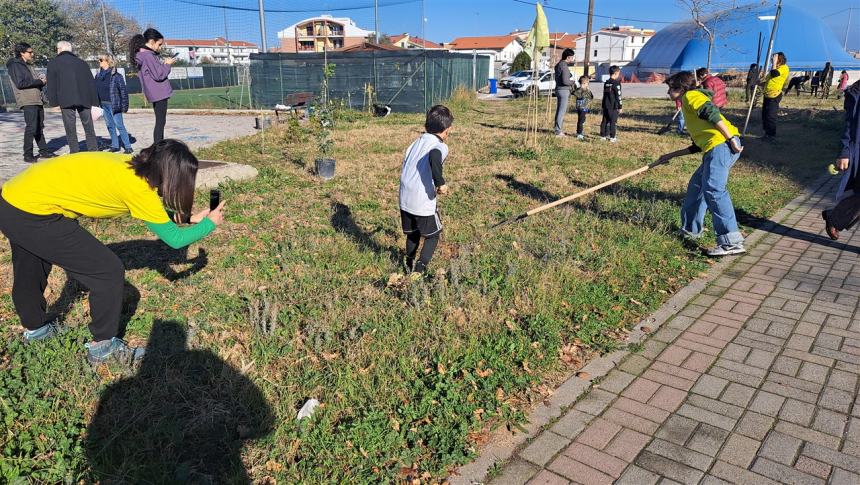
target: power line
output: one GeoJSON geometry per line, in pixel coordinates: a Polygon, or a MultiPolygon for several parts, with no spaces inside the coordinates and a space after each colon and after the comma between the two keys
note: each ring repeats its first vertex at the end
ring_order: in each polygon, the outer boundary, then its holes
{"type": "MultiPolygon", "coordinates": [[[[608,16],[595,14],[592,16],[607,19],[643,23],[666,24],[672,24],[678,21],[665,21],[651,20],[627,18],[614,16],[608,16]]],[[[555,7],[542,5],[544,9],[548,9],[587,16],[588,12],[584,12],[555,7]]],[[[536,3],[523,0],[512,0],[515,2],[533,6],[537,4],[536,3]]]]}
{"type": "MultiPolygon", "coordinates": [[[[238,11],[258,12],[259,8],[227,6],[222,4],[215,4],[191,0],[172,0],[174,2],[198,6],[216,8],[238,11]]],[[[266,13],[297,13],[320,12],[319,8],[305,9],[266,9],[266,13]]],[[[371,4],[366,6],[342,7],[324,9],[327,11],[347,11],[371,9],[375,7],[371,4]]],[[[382,7],[417,3],[421,0],[391,0],[378,5],[382,7]]]]}

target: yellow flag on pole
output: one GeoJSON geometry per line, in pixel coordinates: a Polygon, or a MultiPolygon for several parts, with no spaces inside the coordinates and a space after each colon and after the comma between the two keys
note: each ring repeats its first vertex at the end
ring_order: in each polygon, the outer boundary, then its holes
{"type": "Polygon", "coordinates": [[[532,27],[529,32],[524,49],[531,54],[533,59],[546,48],[550,45],[548,22],[541,4],[537,2],[536,7],[536,16],[532,27]]]}

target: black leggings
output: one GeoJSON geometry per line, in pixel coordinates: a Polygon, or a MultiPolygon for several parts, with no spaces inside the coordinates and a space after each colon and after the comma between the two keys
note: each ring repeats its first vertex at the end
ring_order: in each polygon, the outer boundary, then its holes
{"type": "Polygon", "coordinates": [[[584,126],[587,112],[584,110],[577,110],[577,135],[583,135],[584,130],[584,126]]]}
{"type": "Polygon", "coordinates": [[[772,98],[765,97],[763,101],[762,112],[762,121],[765,134],[769,136],[775,136],[777,129],[777,117],[779,109],[779,105],[782,98],[781,93],[779,96],[772,98]]]}
{"type": "Polygon", "coordinates": [[[31,214],[20,210],[5,201],[0,193],[0,231],[10,240],[13,272],[12,299],[22,325],[29,330],[38,329],[46,323],[46,303],[44,292],[53,265],[63,268],[71,278],[80,283],[90,291],[89,300],[92,323],[88,326],[96,342],[118,336],[124,289],[124,265],[112,251],[79,225],[77,221],[57,214],[45,216],[31,214]]]}
{"type": "Polygon", "coordinates": [[[153,103],[153,107],[155,115],[155,124],[153,134],[153,143],[156,143],[164,139],[164,131],[166,120],[168,102],[169,98],[167,98],[153,103]]]}
{"type": "Polygon", "coordinates": [[[414,263],[415,259],[421,239],[420,233],[416,231],[407,235],[406,250],[406,266],[419,274],[425,271],[434,253],[439,241],[439,233],[429,237],[425,238],[418,262],[414,263]]]}

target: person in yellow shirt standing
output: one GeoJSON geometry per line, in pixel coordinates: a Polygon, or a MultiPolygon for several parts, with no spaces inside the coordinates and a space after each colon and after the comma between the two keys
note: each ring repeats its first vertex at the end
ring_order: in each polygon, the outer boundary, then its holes
{"type": "Polygon", "coordinates": [[[764,138],[771,140],[776,136],[776,124],[779,107],[783,94],[783,88],[789,76],[789,67],[787,63],[786,57],[783,52],[777,52],[772,59],[773,68],[768,74],[763,82],[763,86],[764,96],[762,110],[762,121],[765,134],[764,138]]]}
{"type": "Polygon", "coordinates": [[[686,123],[686,128],[694,143],[690,147],[662,155],[657,162],[665,162],[679,156],[703,152],[702,163],[690,179],[686,195],[681,210],[681,233],[683,237],[693,240],[699,239],[704,233],[704,222],[706,211],[711,211],[717,246],[707,251],[708,255],[714,257],[745,253],[743,236],[739,230],[732,202],[726,186],[730,169],[739,158],[743,150],[738,131],[720,112],[712,101],[713,93],[705,89],[696,89],[697,81],[694,73],[686,71],[677,73],[666,80],[669,95],[672,100],[681,100],[681,107],[686,123]]]}
{"type": "Polygon", "coordinates": [[[208,235],[223,221],[223,203],[214,210],[205,210],[191,217],[192,226],[181,228],[174,223],[164,206],[175,213],[174,220],[185,219],[191,213],[198,161],[185,144],[179,141],[167,139],[152,145],[134,156],[101,152],[85,152],[66,155],[33,165],[5,183],[0,191],[0,230],[11,244],[13,275],[12,299],[23,327],[25,343],[30,343],[52,337],[60,329],[56,321],[47,321],[44,293],[52,266],[58,266],[89,290],[92,342],[87,344],[89,362],[94,365],[113,360],[129,364],[143,357],[143,349],[129,347],[118,337],[124,287],[124,267],[119,258],[101,242],[79,225],[78,217],[107,218],[127,215],[144,221],[149,229],[172,248],[181,248],[208,235]]]}

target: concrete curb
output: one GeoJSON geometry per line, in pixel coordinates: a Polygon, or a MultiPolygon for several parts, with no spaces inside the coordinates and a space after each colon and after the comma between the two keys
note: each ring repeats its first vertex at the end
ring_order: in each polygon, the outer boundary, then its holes
{"type": "MultiPolygon", "coordinates": [[[[590,391],[595,380],[599,381],[632,353],[626,350],[620,350],[594,359],[585,366],[571,374],[547,399],[530,411],[522,433],[512,433],[505,429],[500,429],[492,433],[488,442],[475,460],[457,469],[449,479],[450,485],[469,485],[485,483],[491,470],[504,464],[529,442],[538,436],[543,429],[563,415],[566,410],[590,391]],[[586,372],[591,375],[588,381],[575,376],[579,372],[586,372]]],[[[722,260],[710,268],[705,276],[694,280],[674,295],[656,311],[638,323],[629,335],[629,343],[634,344],[642,343],[660,327],[684,309],[689,303],[741,258],[731,258],[722,260]],[[647,334],[642,330],[645,325],[651,329],[647,334]]],[[[830,179],[830,175],[824,175],[802,190],[800,194],[773,215],[765,227],[754,231],[745,239],[745,245],[750,249],[768,234],[770,229],[787,218],[830,179]]]]}
{"type": "Polygon", "coordinates": [[[258,170],[251,166],[236,163],[216,161],[206,161],[208,162],[217,163],[218,165],[201,168],[198,172],[195,184],[195,189],[210,189],[215,188],[221,183],[227,181],[241,181],[253,179],[258,175],[258,170]]]}

